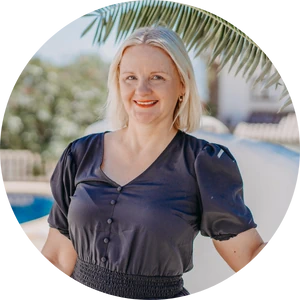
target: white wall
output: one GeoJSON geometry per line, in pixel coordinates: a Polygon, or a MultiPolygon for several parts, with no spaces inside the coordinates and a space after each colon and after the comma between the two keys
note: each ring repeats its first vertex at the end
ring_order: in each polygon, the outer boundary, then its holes
{"type": "MultiPolygon", "coordinates": [[[[197,86],[201,100],[205,103],[207,102],[209,97],[208,82],[206,67],[207,68],[205,61],[200,57],[196,57],[198,58],[192,59],[192,60],[197,86]]],[[[193,57],[191,53],[190,57],[193,57]]]]}
{"type": "MultiPolygon", "coordinates": [[[[262,85],[258,84],[254,90],[253,87],[253,80],[246,83],[246,80],[242,76],[242,70],[236,77],[234,76],[236,69],[234,68],[228,73],[229,69],[227,65],[219,74],[219,114],[218,118],[225,123],[227,119],[231,119],[233,126],[242,121],[246,120],[249,114],[253,111],[277,112],[283,102],[278,101],[281,93],[281,88],[275,89],[273,86],[266,91],[270,99],[263,100],[261,91],[262,85]]],[[[290,106],[283,111],[293,111],[293,107],[290,106]]]]}

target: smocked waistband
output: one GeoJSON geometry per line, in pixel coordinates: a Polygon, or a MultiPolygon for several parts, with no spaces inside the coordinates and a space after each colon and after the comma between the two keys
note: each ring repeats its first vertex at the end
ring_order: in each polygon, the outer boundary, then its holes
{"type": "Polygon", "coordinates": [[[172,298],[183,290],[183,280],[181,275],[177,276],[145,276],[125,274],[109,270],[103,267],[85,262],[79,259],[78,258],[75,267],[71,277],[77,281],[87,286],[102,292],[116,296],[134,299],[163,299],[172,298]]]}

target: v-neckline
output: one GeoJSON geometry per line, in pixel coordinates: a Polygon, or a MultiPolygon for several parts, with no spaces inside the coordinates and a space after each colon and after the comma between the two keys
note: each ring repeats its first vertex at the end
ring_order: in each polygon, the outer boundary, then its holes
{"type": "Polygon", "coordinates": [[[159,160],[163,157],[168,150],[173,144],[177,138],[182,132],[183,131],[178,130],[174,137],[172,139],[164,149],[154,161],[144,170],[141,173],[125,184],[121,185],[105,174],[101,167],[103,161],[104,151],[104,135],[110,131],[106,131],[101,134],[101,141],[100,162],[99,169],[101,174],[109,181],[115,186],[123,188],[131,184],[137,180],[150,170],[153,166],[157,164],[159,160]]]}

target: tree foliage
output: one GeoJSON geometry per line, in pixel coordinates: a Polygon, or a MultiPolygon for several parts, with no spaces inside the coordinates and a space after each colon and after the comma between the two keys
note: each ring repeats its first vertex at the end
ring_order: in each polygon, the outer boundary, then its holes
{"type": "Polygon", "coordinates": [[[74,62],[66,66],[57,66],[47,63],[36,58],[32,59],[27,65],[19,77],[13,90],[7,106],[3,122],[1,140],[1,147],[12,149],[27,149],[41,154],[44,160],[51,158],[56,159],[69,142],[83,135],[87,126],[99,119],[101,109],[106,99],[107,90],[106,85],[107,80],[108,66],[97,56],[82,56],[77,58],[74,62]]]}

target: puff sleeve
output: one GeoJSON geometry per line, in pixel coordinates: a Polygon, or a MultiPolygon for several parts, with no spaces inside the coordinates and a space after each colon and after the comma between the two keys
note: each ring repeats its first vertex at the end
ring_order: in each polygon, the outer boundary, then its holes
{"type": "Polygon", "coordinates": [[[72,196],[74,192],[75,188],[74,179],[76,172],[76,166],[71,152],[72,142],[65,150],[62,155],[55,168],[50,180],[50,184],[53,196],[55,200],[51,210],[48,218],[48,222],[50,227],[58,229],[65,236],[70,239],[68,227],[68,222],[67,218],[70,201],[70,196],[72,196]]]}
{"type": "Polygon", "coordinates": [[[199,153],[196,158],[195,163],[195,170],[201,198],[200,205],[202,213],[201,220],[199,225],[201,234],[217,240],[227,240],[246,230],[257,226],[254,222],[251,212],[244,202],[243,197],[243,182],[236,161],[228,149],[221,145],[211,143],[207,143],[199,153]]]}

